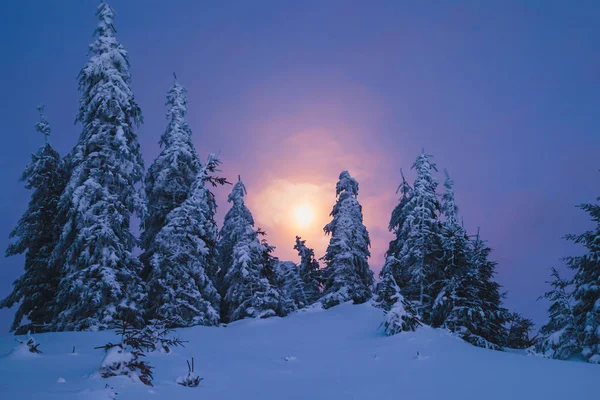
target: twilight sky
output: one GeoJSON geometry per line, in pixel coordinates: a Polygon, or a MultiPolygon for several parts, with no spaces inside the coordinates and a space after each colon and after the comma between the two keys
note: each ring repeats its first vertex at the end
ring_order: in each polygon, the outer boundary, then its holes
{"type": "MultiPolygon", "coordinates": [[[[588,217],[573,206],[600,196],[599,152],[600,148],[600,2],[579,0],[575,6],[559,1],[422,2],[392,1],[171,1],[113,0],[118,37],[130,54],[133,89],[146,121],[138,132],[147,167],[159,152],[158,140],[166,125],[164,101],[175,71],[189,91],[189,118],[197,150],[203,160],[209,152],[221,152],[224,174],[232,181],[240,173],[248,188],[247,204],[282,259],[298,260],[293,248],[295,234],[302,235],[321,257],[329,239],[321,233],[335,199],[335,183],[340,171],[347,168],[360,184],[359,197],[373,244],[371,266],[378,273],[391,235],[387,231],[389,215],[397,200],[395,193],[403,167],[411,183],[414,176],[409,167],[422,148],[435,156],[441,184],[445,167],[455,180],[457,200],[466,226],[473,233],[479,225],[499,265],[497,279],[508,293],[506,305],[541,323],[546,319],[546,304],[535,299],[546,290],[550,267],[564,268],[560,258],[581,250],[561,239],[565,233],[577,233],[591,226],[588,217]],[[306,203],[315,209],[314,223],[300,227],[293,218],[294,208],[306,203]]],[[[95,23],[96,0],[7,1],[0,16],[0,118],[4,139],[0,154],[0,248],[5,249],[10,231],[26,207],[29,195],[18,180],[31,155],[44,141],[33,127],[37,119],[36,104],[45,103],[52,128],[51,144],[63,155],[75,144],[81,127],[74,124],[78,101],[76,76],[85,62],[95,23]]],[[[5,297],[22,270],[23,257],[10,257],[0,265],[0,297],[5,297]]],[[[0,334],[8,331],[12,310],[0,310],[0,334]]],[[[219,224],[228,207],[225,197],[230,187],[219,191],[219,224]]]]}

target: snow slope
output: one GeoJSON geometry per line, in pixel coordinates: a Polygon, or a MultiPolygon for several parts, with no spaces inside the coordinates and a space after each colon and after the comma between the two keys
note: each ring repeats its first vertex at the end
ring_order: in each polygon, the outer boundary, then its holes
{"type": "Polygon", "coordinates": [[[94,375],[103,358],[103,351],[92,348],[117,339],[113,332],[71,332],[36,335],[42,355],[6,356],[16,344],[13,336],[0,336],[0,398],[4,400],[33,399],[186,399],[262,399],[360,400],[371,399],[436,399],[453,400],[534,399],[555,400],[595,398],[600,367],[584,363],[549,360],[512,352],[503,353],[473,347],[441,330],[421,328],[416,332],[384,337],[379,328],[382,318],[381,311],[368,304],[358,305],[344,304],[326,311],[314,309],[294,314],[285,318],[240,321],[225,327],[197,327],[179,330],[178,335],[191,342],[169,354],[150,354],[147,359],[156,367],[153,389],[126,377],[103,379],[94,375]],[[196,373],[204,379],[196,389],[178,386],[174,381],[187,372],[186,357],[196,359],[196,373]],[[78,354],[70,354],[74,345],[78,354]],[[108,383],[115,391],[104,388],[108,383]]]}

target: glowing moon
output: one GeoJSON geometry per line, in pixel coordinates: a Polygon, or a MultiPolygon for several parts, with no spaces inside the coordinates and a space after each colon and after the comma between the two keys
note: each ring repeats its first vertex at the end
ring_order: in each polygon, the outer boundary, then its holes
{"type": "Polygon", "coordinates": [[[314,219],[314,208],[307,204],[303,204],[296,207],[294,211],[294,214],[296,222],[300,227],[306,227],[310,226],[314,219]]]}

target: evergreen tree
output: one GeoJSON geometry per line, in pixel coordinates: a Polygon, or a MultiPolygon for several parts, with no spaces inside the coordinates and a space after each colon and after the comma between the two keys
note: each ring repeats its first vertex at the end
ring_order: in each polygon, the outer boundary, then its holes
{"type": "Polygon", "coordinates": [[[170,212],[166,218],[166,224],[155,237],[154,253],[151,260],[151,266],[148,284],[149,292],[148,296],[147,319],[168,321],[168,327],[182,327],[196,325],[218,325],[220,296],[215,287],[215,275],[217,268],[217,257],[216,248],[218,231],[214,218],[216,211],[216,204],[214,196],[206,186],[206,183],[221,184],[225,183],[224,179],[211,176],[216,170],[221,161],[211,154],[206,164],[200,171],[192,187],[190,195],[181,205],[170,212]]]}
{"type": "Polygon", "coordinates": [[[288,261],[278,261],[275,266],[276,276],[277,276],[276,285],[283,299],[279,314],[283,316],[307,306],[309,302],[304,290],[305,285],[299,274],[299,268],[295,263],[288,261]]]}
{"type": "Polygon", "coordinates": [[[401,169],[402,182],[395,193],[401,193],[401,197],[399,202],[392,212],[388,230],[394,233],[395,237],[389,244],[384,265],[379,275],[380,279],[376,289],[377,304],[388,311],[396,301],[395,299],[397,282],[404,282],[408,281],[407,271],[402,268],[398,258],[403,242],[407,239],[403,235],[402,227],[407,217],[407,205],[409,201],[412,189],[407,182],[401,169]]]}
{"type": "Polygon", "coordinates": [[[579,235],[568,235],[567,239],[584,246],[586,251],[584,255],[567,257],[567,265],[575,271],[573,299],[574,297],[573,314],[574,322],[573,331],[574,339],[581,348],[581,354],[586,361],[593,363],[600,364],[600,204],[584,204],[579,207],[589,214],[595,225],[594,229],[579,235]]]}
{"type": "Polygon", "coordinates": [[[440,318],[441,326],[448,329],[473,345],[490,349],[501,350],[506,342],[508,333],[505,325],[509,317],[507,310],[502,307],[501,303],[502,295],[499,291],[500,287],[493,279],[496,264],[488,259],[490,251],[478,234],[468,244],[466,265],[458,269],[447,281],[435,304],[434,317],[443,313],[446,318],[440,318]]]}
{"type": "Polygon", "coordinates": [[[166,224],[167,215],[186,200],[200,169],[200,161],[192,143],[191,130],[186,120],[187,108],[186,89],[175,80],[167,95],[167,102],[168,110],[166,115],[168,123],[159,143],[162,148],[161,153],[149,168],[145,178],[145,191],[147,210],[143,219],[143,230],[141,242],[144,251],[140,257],[146,268],[145,275],[149,274],[150,260],[158,245],[155,240],[156,235],[166,224]]]}
{"type": "Polygon", "coordinates": [[[536,341],[529,336],[533,328],[534,324],[532,320],[524,317],[518,313],[511,313],[508,318],[509,326],[506,346],[510,348],[519,349],[523,349],[531,347],[534,343],[536,341]]]}
{"type": "Polygon", "coordinates": [[[267,271],[263,271],[265,264],[265,248],[261,243],[258,237],[258,233],[253,229],[254,223],[253,217],[244,203],[244,197],[247,189],[239,178],[228,198],[228,202],[232,203],[232,207],[226,214],[220,236],[220,240],[218,248],[220,259],[219,282],[223,300],[221,311],[224,320],[229,322],[248,317],[265,318],[276,315],[279,308],[279,298],[278,293],[270,284],[267,271]]]}
{"type": "Polygon", "coordinates": [[[473,283],[472,276],[468,274],[469,239],[465,230],[459,222],[458,217],[458,208],[456,204],[454,193],[454,183],[446,171],[445,190],[441,207],[442,212],[445,218],[441,226],[440,236],[441,250],[440,263],[441,269],[438,281],[433,285],[437,294],[433,306],[431,324],[436,327],[444,325],[447,317],[451,314],[454,307],[464,307],[466,303],[474,299],[468,299],[470,290],[464,286],[473,283]]]}
{"type": "MultiPolygon", "coordinates": [[[[501,350],[507,338],[507,330],[505,326],[509,316],[507,310],[501,306],[503,295],[500,291],[500,285],[493,280],[495,273],[496,263],[488,259],[491,250],[481,238],[478,232],[472,243],[469,253],[469,268],[470,272],[469,279],[464,283],[465,288],[476,293],[475,302],[465,309],[469,318],[466,328],[461,334],[464,339],[477,346],[501,350]]],[[[467,294],[466,298],[470,301],[472,296],[467,294]]]]}
{"type": "Polygon", "coordinates": [[[393,284],[389,286],[393,289],[394,294],[390,296],[392,305],[386,312],[386,317],[384,321],[384,327],[386,335],[390,336],[402,332],[413,331],[422,324],[414,312],[409,302],[406,301],[402,295],[399,287],[395,282],[393,276],[389,279],[393,284]]]}
{"type": "Polygon", "coordinates": [[[401,248],[396,257],[401,266],[400,279],[398,283],[406,299],[412,303],[419,316],[426,322],[430,322],[430,315],[434,300],[437,296],[433,283],[438,281],[439,277],[438,258],[440,225],[438,215],[440,208],[436,192],[438,182],[430,173],[437,170],[435,164],[430,160],[431,156],[422,151],[411,167],[416,170],[417,174],[410,197],[404,208],[406,208],[405,217],[399,234],[403,239],[401,248]]]}
{"type": "Polygon", "coordinates": [[[66,182],[59,154],[50,145],[48,139],[51,129],[43,113],[44,106],[39,106],[40,120],[36,125],[36,130],[45,136],[45,144],[31,158],[31,162],[26,168],[21,178],[25,183],[26,188],[33,191],[28,207],[16,226],[9,235],[16,240],[7,247],[6,256],[10,256],[25,253],[24,274],[13,283],[13,292],[0,302],[0,307],[10,307],[20,302],[10,330],[22,335],[28,331],[37,332],[43,330],[46,324],[52,321],[54,301],[60,276],[58,271],[48,261],[58,239],[60,229],[55,220],[57,214],[58,202],[66,182]],[[24,316],[29,322],[22,326],[24,316]]]}
{"type": "Polygon", "coordinates": [[[401,197],[399,202],[392,212],[388,230],[396,234],[396,239],[392,248],[395,253],[401,249],[401,237],[397,237],[401,233],[401,229],[406,219],[407,214],[406,207],[410,199],[412,193],[412,189],[406,180],[403,172],[401,168],[401,175],[402,181],[396,191],[396,194],[400,193],[401,197]]]}
{"type": "Polygon", "coordinates": [[[549,321],[540,328],[540,336],[536,343],[535,352],[546,357],[565,360],[570,358],[575,354],[580,353],[581,349],[578,345],[573,334],[574,319],[573,318],[573,297],[570,290],[571,282],[560,277],[558,271],[552,267],[552,275],[553,279],[550,283],[552,289],[544,294],[540,299],[544,298],[549,300],[551,304],[549,308],[549,321]]]}
{"type": "MultiPolygon", "coordinates": [[[[227,291],[225,280],[228,267],[233,263],[233,250],[235,245],[242,237],[246,237],[249,232],[246,227],[254,227],[254,220],[252,215],[244,203],[243,199],[246,193],[245,187],[241,180],[240,176],[238,176],[238,181],[233,187],[232,191],[228,197],[228,202],[233,204],[224,217],[223,225],[219,234],[219,241],[217,246],[219,261],[219,268],[217,276],[217,287],[223,300],[227,291]]],[[[226,308],[222,307],[222,313],[227,314],[226,308]]]]}
{"type": "Polygon", "coordinates": [[[266,238],[266,232],[259,228],[255,231],[261,237],[260,241],[262,248],[262,271],[261,276],[267,279],[270,289],[266,295],[268,304],[277,304],[274,310],[277,316],[284,316],[304,306],[306,302],[299,279],[297,274],[291,275],[288,270],[288,265],[281,262],[278,258],[273,255],[275,247],[269,244],[266,238]]]}
{"type": "Polygon", "coordinates": [[[296,236],[296,243],[293,248],[297,250],[300,258],[300,263],[298,267],[299,271],[298,272],[303,284],[303,290],[308,304],[312,304],[319,300],[321,293],[321,271],[318,261],[315,259],[314,250],[306,246],[305,241],[298,236],[296,236]]]}
{"type": "Polygon", "coordinates": [[[373,284],[373,274],[369,267],[368,262],[370,241],[368,232],[363,223],[362,208],[357,199],[358,193],[358,183],[346,170],[340,174],[336,189],[337,201],[331,213],[333,220],[324,227],[324,232],[331,235],[330,241],[324,258],[326,265],[325,271],[324,294],[322,300],[323,307],[328,308],[350,300],[357,304],[366,302],[371,297],[371,288],[373,284]]]}
{"type": "Polygon", "coordinates": [[[77,119],[84,127],[70,159],[72,173],[59,204],[68,218],[52,257],[55,264],[62,267],[62,278],[58,288],[55,328],[59,330],[104,329],[119,315],[135,324],[141,324],[141,302],[144,296],[143,287],[138,276],[140,264],[131,252],[136,240],[130,230],[130,220],[134,213],[140,214],[142,204],[135,187],[142,180],[143,162],[134,128],[142,122],[141,112],[130,88],[129,60],[126,51],[117,40],[113,24],[114,12],[106,3],[100,3],[96,12],[99,22],[95,31],[97,38],[90,46],[91,58],[79,74],[79,88],[82,93],[77,119]]]}

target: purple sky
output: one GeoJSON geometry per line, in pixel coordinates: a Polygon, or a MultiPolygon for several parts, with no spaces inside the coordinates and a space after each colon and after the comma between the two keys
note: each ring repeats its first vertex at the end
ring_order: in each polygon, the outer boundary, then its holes
{"type": "MultiPolygon", "coordinates": [[[[458,204],[467,228],[473,233],[479,225],[499,264],[498,279],[508,293],[507,306],[543,323],[546,304],[535,299],[545,291],[550,267],[564,268],[559,258],[581,250],[560,238],[567,233],[577,233],[591,226],[588,217],[573,206],[600,196],[600,89],[600,2],[579,0],[576,7],[557,1],[448,2],[360,1],[151,1],[115,0],[117,35],[130,54],[133,89],[146,121],[138,132],[147,167],[158,153],[158,138],[165,128],[164,101],[174,70],[189,92],[189,118],[197,148],[203,160],[209,152],[221,152],[226,176],[233,180],[240,172],[248,189],[248,204],[259,225],[266,229],[281,258],[295,260],[292,237],[299,232],[321,256],[327,242],[321,232],[335,198],[335,182],[340,171],[345,168],[360,181],[360,199],[373,243],[371,267],[378,272],[390,235],[385,228],[396,200],[395,190],[403,167],[411,181],[415,175],[408,169],[421,148],[434,155],[440,171],[447,168],[455,181],[458,204]],[[295,205],[307,203],[315,207],[317,224],[300,230],[290,216],[295,205]]],[[[81,126],[73,125],[78,99],[76,76],[86,60],[87,46],[92,39],[96,1],[65,0],[56,2],[30,0],[6,3],[0,16],[0,119],[5,137],[0,156],[0,247],[7,247],[8,234],[26,207],[29,194],[18,180],[26,163],[44,140],[32,127],[37,120],[36,104],[45,103],[53,132],[51,143],[64,155],[75,143],[81,126]]],[[[0,267],[0,298],[5,296],[22,269],[23,257],[10,257],[0,267]]],[[[13,311],[0,310],[0,332],[7,332],[13,311]]],[[[219,222],[227,209],[226,189],[219,192],[219,222]]]]}

